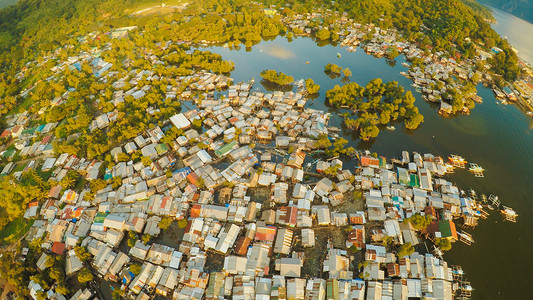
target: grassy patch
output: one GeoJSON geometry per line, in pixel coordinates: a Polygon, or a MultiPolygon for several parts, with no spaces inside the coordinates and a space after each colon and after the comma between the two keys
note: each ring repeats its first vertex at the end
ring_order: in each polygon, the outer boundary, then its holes
{"type": "Polygon", "coordinates": [[[51,176],[53,172],[53,169],[51,169],[47,171],[43,172],[41,168],[37,168],[36,171],[39,176],[45,181],[49,181],[48,180],[51,176]]]}
{"type": "Polygon", "coordinates": [[[15,242],[19,238],[25,234],[33,224],[34,220],[29,221],[21,217],[9,223],[0,231],[0,242],[4,244],[9,244],[15,242]]]}
{"type": "Polygon", "coordinates": [[[129,13],[133,13],[138,11],[152,7],[159,6],[163,3],[167,6],[178,6],[187,2],[188,1],[180,0],[167,0],[163,1],[152,1],[148,2],[127,10],[125,12],[129,13]]]}
{"type": "Polygon", "coordinates": [[[16,165],[12,172],[12,173],[20,171],[23,171],[26,164],[24,163],[20,163],[16,165]]]}
{"type": "Polygon", "coordinates": [[[15,109],[15,113],[19,113],[22,112],[27,111],[29,107],[31,107],[34,103],[33,99],[29,96],[26,98],[25,98],[23,102],[15,109]]]}

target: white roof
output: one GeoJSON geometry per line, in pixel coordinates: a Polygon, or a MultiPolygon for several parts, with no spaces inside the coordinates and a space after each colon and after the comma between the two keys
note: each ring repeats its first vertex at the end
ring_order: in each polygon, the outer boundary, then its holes
{"type": "Polygon", "coordinates": [[[178,128],[181,129],[188,128],[191,124],[191,123],[182,113],[174,115],[170,118],[171,122],[178,128]]]}

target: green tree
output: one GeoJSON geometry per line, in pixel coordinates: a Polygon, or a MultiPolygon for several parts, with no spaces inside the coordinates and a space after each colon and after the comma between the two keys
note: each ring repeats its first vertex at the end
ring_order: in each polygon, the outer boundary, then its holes
{"type": "Polygon", "coordinates": [[[75,246],[74,249],[76,255],[80,261],[85,262],[87,262],[92,256],[87,250],[85,247],[81,246],[75,246]]]}
{"type": "Polygon", "coordinates": [[[406,242],[408,243],[403,244],[398,247],[398,251],[397,254],[399,258],[400,258],[411,255],[414,251],[414,249],[410,242],[406,242]]]}
{"type": "Polygon", "coordinates": [[[342,69],[344,70],[342,71],[345,77],[349,77],[352,76],[352,73],[350,69],[348,68],[344,68],[346,69],[342,69]]]}
{"type": "Polygon", "coordinates": [[[306,89],[309,94],[317,94],[320,89],[320,85],[314,83],[314,81],[310,78],[309,78],[305,80],[305,85],[306,89]]]}
{"type": "Polygon", "coordinates": [[[127,243],[129,247],[134,247],[138,238],[137,233],[136,233],[133,231],[129,231],[128,234],[128,239],[127,243]]]}
{"type": "Polygon", "coordinates": [[[324,29],[319,30],[316,34],[316,38],[320,40],[326,40],[330,38],[330,31],[324,28],[324,29]]]}
{"type": "Polygon", "coordinates": [[[326,73],[327,72],[331,73],[340,74],[342,70],[342,68],[341,67],[335,64],[328,63],[324,68],[326,73]]]}
{"type": "Polygon", "coordinates": [[[174,218],[168,217],[164,217],[158,225],[159,227],[160,228],[164,230],[168,229],[168,228],[172,223],[174,220],[174,218]]]}
{"type": "Polygon", "coordinates": [[[411,224],[415,230],[422,230],[426,228],[431,222],[431,217],[428,215],[423,216],[419,214],[415,214],[411,216],[411,217],[404,220],[405,223],[411,223],[411,224]]]}
{"type": "Polygon", "coordinates": [[[293,83],[294,79],[292,76],[289,76],[281,72],[277,72],[274,70],[265,70],[260,73],[260,75],[263,79],[268,81],[282,86],[289,85],[293,83]]]}
{"type": "Polygon", "coordinates": [[[90,270],[89,270],[85,268],[79,272],[77,279],[78,278],[79,283],[83,284],[84,283],[91,281],[94,279],[93,275],[90,270]]]}
{"type": "Polygon", "coordinates": [[[147,244],[150,240],[152,237],[152,236],[148,234],[144,234],[142,237],[142,240],[144,244],[147,244]]]}
{"type": "Polygon", "coordinates": [[[55,291],[65,296],[69,295],[70,293],[70,291],[66,283],[62,282],[56,286],[55,291]]]}
{"type": "Polygon", "coordinates": [[[129,266],[130,270],[134,275],[138,275],[140,273],[141,269],[141,265],[139,264],[133,264],[129,266]]]}
{"type": "Polygon", "coordinates": [[[440,248],[440,249],[444,251],[448,251],[451,250],[452,246],[450,241],[446,238],[435,238],[434,242],[436,246],[440,248]]]}
{"type": "Polygon", "coordinates": [[[178,222],[178,228],[185,228],[187,226],[188,222],[186,219],[180,219],[178,222]]]}

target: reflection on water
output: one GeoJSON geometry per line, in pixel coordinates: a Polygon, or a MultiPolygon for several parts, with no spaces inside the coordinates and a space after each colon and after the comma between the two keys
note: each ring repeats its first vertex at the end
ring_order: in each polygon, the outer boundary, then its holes
{"type": "Polygon", "coordinates": [[[296,56],[294,52],[286,48],[279,45],[269,45],[261,46],[261,44],[258,48],[263,52],[268,55],[275,58],[284,59],[284,60],[293,58],[296,56]]]}
{"type": "Polygon", "coordinates": [[[474,115],[462,116],[450,123],[452,127],[459,131],[469,135],[483,136],[488,134],[488,128],[487,123],[488,121],[478,114],[474,115]]]}

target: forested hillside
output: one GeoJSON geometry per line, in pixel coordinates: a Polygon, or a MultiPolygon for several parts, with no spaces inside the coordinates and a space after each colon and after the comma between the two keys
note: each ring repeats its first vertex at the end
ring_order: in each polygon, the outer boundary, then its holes
{"type": "Polygon", "coordinates": [[[484,0],[480,3],[486,3],[490,5],[510,13],[531,23],[533,23],[533,0],[484,0]]]}

